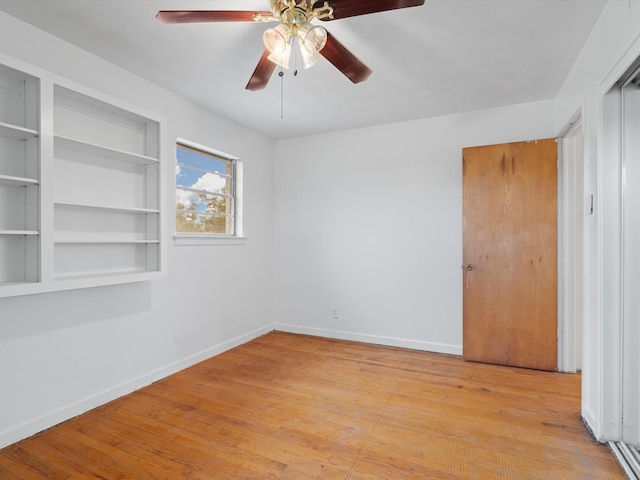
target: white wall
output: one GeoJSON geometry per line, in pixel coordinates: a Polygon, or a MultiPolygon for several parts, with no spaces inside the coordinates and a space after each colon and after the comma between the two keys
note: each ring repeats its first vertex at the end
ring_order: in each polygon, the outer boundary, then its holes
{"type": "Polygon", "coordinates": [[[0,448],[21,438],[260,334],[272,328],[272,145],[271,141],[28,25],[0,13],[0,53],[62,76],[167,118],[165,153],[166,178],[164,208],[168,222],[172,219],[175,139],[180,136],[238,156],[244,160],[246,246],[175,247],[167,230],[164,240],[168,253],[168,275],[166,279],[150,282],[0,299],[0,448]]]}
{"type": "Polygon", "coordinates": [[[585,297],[583,381],[582,414],[598,440],[616,440],[620,438],[621,404],[620,396],[621,378],[620,362],[621,316],[620,291],[621,259],[620,255],[621,213],[620,195],[621,167],[617,153],[619,142],[605,142],[613,126],[610,119],[618,117],[617,112],[609,112],[611,106],[603,104],[604,95],[640,53],[640,1],[610,0],[561,89],[556,102],[556,125],[564,125],[576,111],[582,110],[584,131],[584,162],[586,203],[591,192],[595,195],[595,215],[585,217],[584,259],[585,297]]]}
{"type": "Polygon", "coordinates": [[[548,101],[275,142],[274,192],[275,216],[274,221],[275,321],[277,329],[457,354],[462,353],[462,197],[461,152],[462,147],[553,137],[557,134],[554,124],[554,102],[548,101]]]}

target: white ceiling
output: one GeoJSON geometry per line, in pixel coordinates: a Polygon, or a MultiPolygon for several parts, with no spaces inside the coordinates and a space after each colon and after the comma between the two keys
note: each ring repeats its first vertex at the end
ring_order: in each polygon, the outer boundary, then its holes
{"type": "Polygon", "coordinates": [[[253,92],[244,89],[263,51],[262,32],[273,24],[238,23],[162,24],[154,18],[157,10],[269,10],[267,0],[0,0],[1,10],[201,104],[274,140],[555,98],[607,0],[429,0],[422,6],[321,23],[344,45],[374,71],[368,81],[354,85],[325,59],[307,71],[300,65],[297,76],[286,70],[282,80],[275,73],[265,90],[253,92]]]}

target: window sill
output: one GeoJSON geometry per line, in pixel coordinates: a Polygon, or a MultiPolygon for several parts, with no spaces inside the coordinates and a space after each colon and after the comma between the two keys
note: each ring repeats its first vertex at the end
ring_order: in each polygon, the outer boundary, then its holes
{"type": "Polygon", "coordinates": [[[247,237],[217,236],[207,235],[173,235],[175,246],[219,246],[242,245],[246,244],[247,240],[247,237]]]}

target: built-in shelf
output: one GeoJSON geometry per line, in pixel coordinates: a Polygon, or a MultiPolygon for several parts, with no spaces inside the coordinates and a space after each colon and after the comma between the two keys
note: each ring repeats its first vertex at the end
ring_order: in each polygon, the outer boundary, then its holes
{"type": "Polygon", "coordinates": [[[0,235],[5,235],[10,236],[8,235],[23,236],[35,236],[39,235],[39,231],[27,230],[0,230],[0,235]]]}
{"type": "Polygon", "coordinates": [[[40,80],[35,76],[4,65],[0,65],[0,287],[0,297],[15,286],[30,285],[37,285],[41,278],[41,235],[40,152],[41,148],[39,135],[40,125],[40,80]]]}
{"type": "Polygon", "coordinates": [[[7,175],[0,175],[0,185],[4,184],[5,185],[22,186],[37,185],[39,184],[39,180],[31,178],[27,178],[7,175]]]}
{"type": "Polygon", "coordinates": [[[63,136],[56,135],[54,138],[54,143],[57,148],[65,148],[92,155],[95,155],[113,160],[127,162],[144,165],[154,164],[158,164],[158,159],[151,157],[134,153],[111,148],[104,146],[87,142],[80,140],[63,136]]]}
{"type": "Polygon", "coordinates": [[[0,136],[9,137],[27,140],[33,138],[38,137],[39,133],[35,130],[1,122],[0,123],[0,136]]]}
{"type": "Polygon", "coordinates": [[[159,214],[159,209],[139,208],[131,208],[125,207],[104,205],[68,202],[55,202],[54,204],[55,206],[75,208],[84,209],[89,209],[107,211],[119,212],[137,214],[159,214]]]}
{"type": "Polygon", "coordinates": [[[23,64],[18,68],[0,64],[0,297],[150,280],[162,274],[161,198],[161,122],[154,115],[63,79],[38,69],[32,72],[23,64]],[[47,135],[42,134],[45,124],[47,135]]]}
{"type": "Polygon", "coordinates": [[[160,272],[160,218],[159,123],[145,116],[57,84],[54,88],[54,188],[56,192],[53,205],[54,280],[119,275],[135,277],[136,273],[160,272]]]}
{"type": "Polygon", "coordinates": [[[133,245],[138,244],[144,245],[149,244],[158,244],[161,242],[158,240],[140,240],[118,239],[87,239],[77,238],[75,239],[56,239],[53,243],[62,245],[65,244],[74,244],[78,245],[83,244],[89,245],[92,244],[96,245],[103,244],[118,244],[125,245],[129,244],[133,245]]]}
{"type": "MultiPolygon", "coordinates": [[[[155,273],[142,269],[132,269],[125,271],[111,271],[113,272],[103,271],[99,272],[100,277],[104,279],[103,285],[111,284],[124,283],[134,281],[141,281],[154,278],[153,273],[155,273]]],[[[55,274],[55,280],[68,283],[75,282],[86,283],[88,287],[96,282],[96,273],[66,273],[64,274],[55,274]]]]}

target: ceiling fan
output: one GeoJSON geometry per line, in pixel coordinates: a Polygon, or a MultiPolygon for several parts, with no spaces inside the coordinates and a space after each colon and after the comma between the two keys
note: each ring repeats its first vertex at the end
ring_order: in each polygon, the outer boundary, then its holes
{"type": "Polygon", "coordinates": [[[300,50],[306,69],[316,63],[321,56],[325,58],[354,83],[359,83],[368,79],[372,71],[325,29],[310,22],[315,19],[327,21],[403,8],[424,5],[424,0],[269,0],[270,11],[250,11],[162,10],[157,13],[156,18],[163,23],[236,22],[280,22],[276,27],[267,29],[262,36],[266,48],[255,69],[245,89],[253,91],[265,88],[277,65],[287,68],[292,46],[292,39],[297,36],[300,50]]]}

